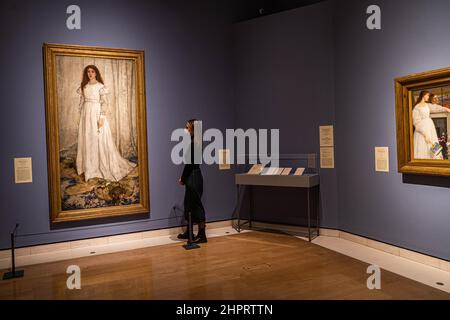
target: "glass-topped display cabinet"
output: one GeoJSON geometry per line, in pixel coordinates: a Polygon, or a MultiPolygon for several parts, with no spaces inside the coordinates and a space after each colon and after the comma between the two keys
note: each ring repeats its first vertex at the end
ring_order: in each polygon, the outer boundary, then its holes
{"type": "Polygon", "coordinates": [[[255,155],[247,155],[238,157],[239,162],[241,163],[245,162],[245,164],[237,164],[236,169],[238,174],[244,173],[266,175],[285,175],[289,176],[296,175],[316,175],[319,173],[318,158],[316,153],[307,153],[303,154],[282,154],[275,158],[273,157],[262,157],[255,155]],[[258,163],[259,168],[254,165],[258,163]]]}
{"type": "MultiPolygon", "coordinates": [[[[317,154],[301,154],[281,155],[275,159],[264,159],[249,156],[245,158],[245,165],[237,165],[235,180],[237,191],[237,201],[235,213],[236,224],[235,228],[239,233],[243,226],[247,226],[251,229],[253,220],[259,220],[255,215],[257,203],[254,198],[259,199],[264,212],[270,212],[262,219],[268,221],[276,217],[278,225],[281,221],[280,212],[285,201],[289,201],[289,214],[285,223],[290,224],[295,216],[296,225],[304,227],[306,238],[310,241],[319,234],[320,200],[320,183],[317,154]],[[244,218],[240,215],[244,199],[246,193],[249,206],[244,218]],[[254,197],[257,188],[262,188],[263,192],[269,188],[273,190],[262,197],[254,197]],[[270,211],[268,202],[271,197],[277,206],[270,211]],[[292,195],[287,198],[280,193],[292,195]],[[299,214],[292,214],[292,208],[299,214]],[[280,197],[286,200],[279,202],[280,197]]],[[[244,159],[242,157],[239,162],[243,163],[244,159]]]]}

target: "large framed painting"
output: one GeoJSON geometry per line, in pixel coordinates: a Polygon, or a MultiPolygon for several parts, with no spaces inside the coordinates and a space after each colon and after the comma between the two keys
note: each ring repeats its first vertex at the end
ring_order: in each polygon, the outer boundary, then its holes
{"type": "Polygon", "coordinates": [[[52,224],[56,223],[117,216],[150,214],[150,206],[148,172],[144,52],[142,51],[54,44],[43,44],[46,109],[49,197],[52,224]]]}
{"type": "Polygon", "coordinates": [[[446,68],[402,77],[395,79],[396,120],[397,124],[397,143],[398,165],[399,172],[412,174],[433,175],[450,176],[450,92],[450,68],[446,68]]]}

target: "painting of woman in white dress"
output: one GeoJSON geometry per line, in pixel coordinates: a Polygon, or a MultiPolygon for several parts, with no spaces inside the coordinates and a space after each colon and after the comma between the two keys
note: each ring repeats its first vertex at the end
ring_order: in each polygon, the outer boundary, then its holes
{"type": "Polygon", "coordinates": [[[450,177],[450,67],[397,77],[394,79],[397,150],[397,167],[399,173],[428,176],[441,176],[450,177]]]}
{"type": "Polygon", "coordinates": [[[68,57],[62,57],[57,60],[61,68],[58,74],[61,78],[60,88],[61,96],[60,131],[61,191],[62,209],[69,210],[106,207],[139,203],[140,198],[138,172],[138,161],[136,144],[135,101],[132,93],[134,89],[133,66],[125,61],[106,59],[91,59],[68,57]]]}
{"type": "Polygon", "coordinates": [[[76,164],[77,172],[80,176],[84,174],[84,181],[94,178],[98,178],[110,181],[120,181],[132,171],[136,164],[123,158],[117,149],[111,133],[111,130],[106,116],[108,104],[108,91],[104,83],[98,68],[94,65],[85,66],[83,73],[83,80],[80,87],[77,91],[80,96],[80,118],[78,134],[78,140],[76,164]]]}
{"type": "Polygon", "coordinates": [[[145,86],[145,56],[142,50],[44,43],[43,47],[44,65],[46,126],[49,192],[51,225],[76,221],[127,216],[131,219],[135,217],[149,217],[150,207],[147,138],[147,128],[145,86]]]}
{"type": "Polygon", "coordinates": [[[414,129],[413,139],[414,157],[416,159],[433,159],[442,160],[443,158],[442,150],[436,128],[435,124],[431,117],[431,113],[450,113],[450,109],[449,109],[437,104],[437,100],[430,101],[431,92],[424,90],[420,92],[412,111],[412,117],[414,129]]]}

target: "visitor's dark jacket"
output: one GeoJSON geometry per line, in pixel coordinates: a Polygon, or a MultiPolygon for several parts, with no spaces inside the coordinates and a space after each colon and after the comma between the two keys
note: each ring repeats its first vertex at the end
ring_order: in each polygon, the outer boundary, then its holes
{"type": "Polygon", "coordinates": [[[190,163],[186,163],[184,167],[182,175],[181,180],[184,184],[186,184],[187,178],[191,175],[194,170],[200,169],[199,164],[195,164],[194,161],[194,138],[195,137],[191,136],[191,143],[188,152],[188,156],[190,151],[190,163]]]}
{"type": "Polygon", "coordinates": [[[194,148],[200,148],[198,151],[202,151],[201,150],[201,144],[195,143],[193,137],[191,137],[191,143],[187,154],[188,158],[190,155],[190,163],[186,163],[184,167],[183,172],[181,179],[185,186],[184,211],[185,219],[189,221],[189,213],[191,213],[191,217],[193,222],[198,223],[205,221],[205,210],[202,203],[201,199],[203,192],[203,178],[200,169],[199,164],[194,163],[194,148]]]}

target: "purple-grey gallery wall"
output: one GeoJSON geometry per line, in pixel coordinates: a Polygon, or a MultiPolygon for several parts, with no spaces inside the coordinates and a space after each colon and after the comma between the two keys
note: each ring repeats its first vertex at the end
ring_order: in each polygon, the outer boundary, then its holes
{"type": "Polygon", "coordinates": [[[339,214],[340,228],[346,231],[445,259],[450,260],[450,216],[448,178],[430,178],[418,176],[404,176],[397,172],[394,78],[450,66],[450,21],[448,17],[450,2],[443,0],[393,0],[366,1],[356,0],[352,1],[337,1],[336,6],[336,62],[335,75],[337,159],[339,214]],[[374,146],[386,146],[390,148],[390,173],[376,173],[374,167],[374,146]],[[382,29],[371,31],[366,28],[366,8],[375,3],[380,6],[381,12],[382,29]]]}
{"type": "MultiPolygon", "coordinates": [[[[20,223],[17,245],[22,246],[63,241],[162,228],[180,225],[182,212],[172,210],[174,205],[182,207],[184,190],[177,183],[183,167],[172,164],[170,156],[174,143],[170,141],[172,131],[177,128],[183,128],[186,120],[195,117],[203,119],[205,129],[212,127],[222,129],[234,127],[234,115],[232,99],[231,20],[227,2],[198,0],[188,1],[76,1],[81,8],[82,30],[67,30],[66,25],[66,8],[73,2],[65,1],[8,1],[1,4],[2,79],[1,83],[2,111],[0,171],[0,188],[1,192],[0,211],[0,250],[9,247],[9,234],[16,223],[20,223]],[[48,191],[42,45],[44,42],[145,50],[146,85],[151,217],[137,220],[122,219],[104,220],[55,229],[50,228],[48,191]],[[33,184],[14,184],[13,161],[14,157],[33,157],[33,184]]],[[[232,171],[218,171],[217,166],[203,167],[205,184],[204,199],[208,222],[229,219],[233,210],[235,198],[232,171]]]]}
{"type": "MultiPolygon", "coordinates": [[[[446,16],[450,9],[449,1],[403,0],[376,1],[381,8],[382,30],[367,30],[366,21],[369,16],[366,11],[372,1],[344,1],[337,0],[322,3],[244,22],[235,25],[236,95],[236,109],[237,125],[246,128],[257,127],[280,128],[280,147],[283,154],[318,152],[318,126],[324,124],[335,124],[336,170],[321,170],[321,226],[335,228],[419,252],[450,260],[450,211],[448,203],[450,183],[447,178],[402,175],[397,172],[394,84],[394,77],[450,66],[449,21],[446,16]],[[390,173],[375,173],[374,146],[390,146],[390,173]]],[[[293,192],[280,192],[275,189],[261,188],[254,196],[262,205],[255,204],[255,217],[260,220],[290,222],[295,225],[301,212],[302,196],[293,192]],[[277,207],[285,210],[273,211],[277,207]]]]}
{"type": "MultiPolygon", "coordinates": [[[[235,24],[234,34],[235,86],[237,128],[263,128],[280,130],[280,154],[290,156],[309,153],[319,153],[319,125],[335,125],[334,106],[334,61],[333,26],[333,6],[328,2],[321,3],[235,24]]],[[[269,188],[254,188],[255,220],[293,224],[303,224],[306,210],[305,191],[299,190],[269,188]]],[[[335,170],[323,169],[320,171],[321,193],[321,227],[338,228],[337,179],[335,170]]],[[[299,161],[296,166],[304,166],[306,161],[299,161]]]]}

